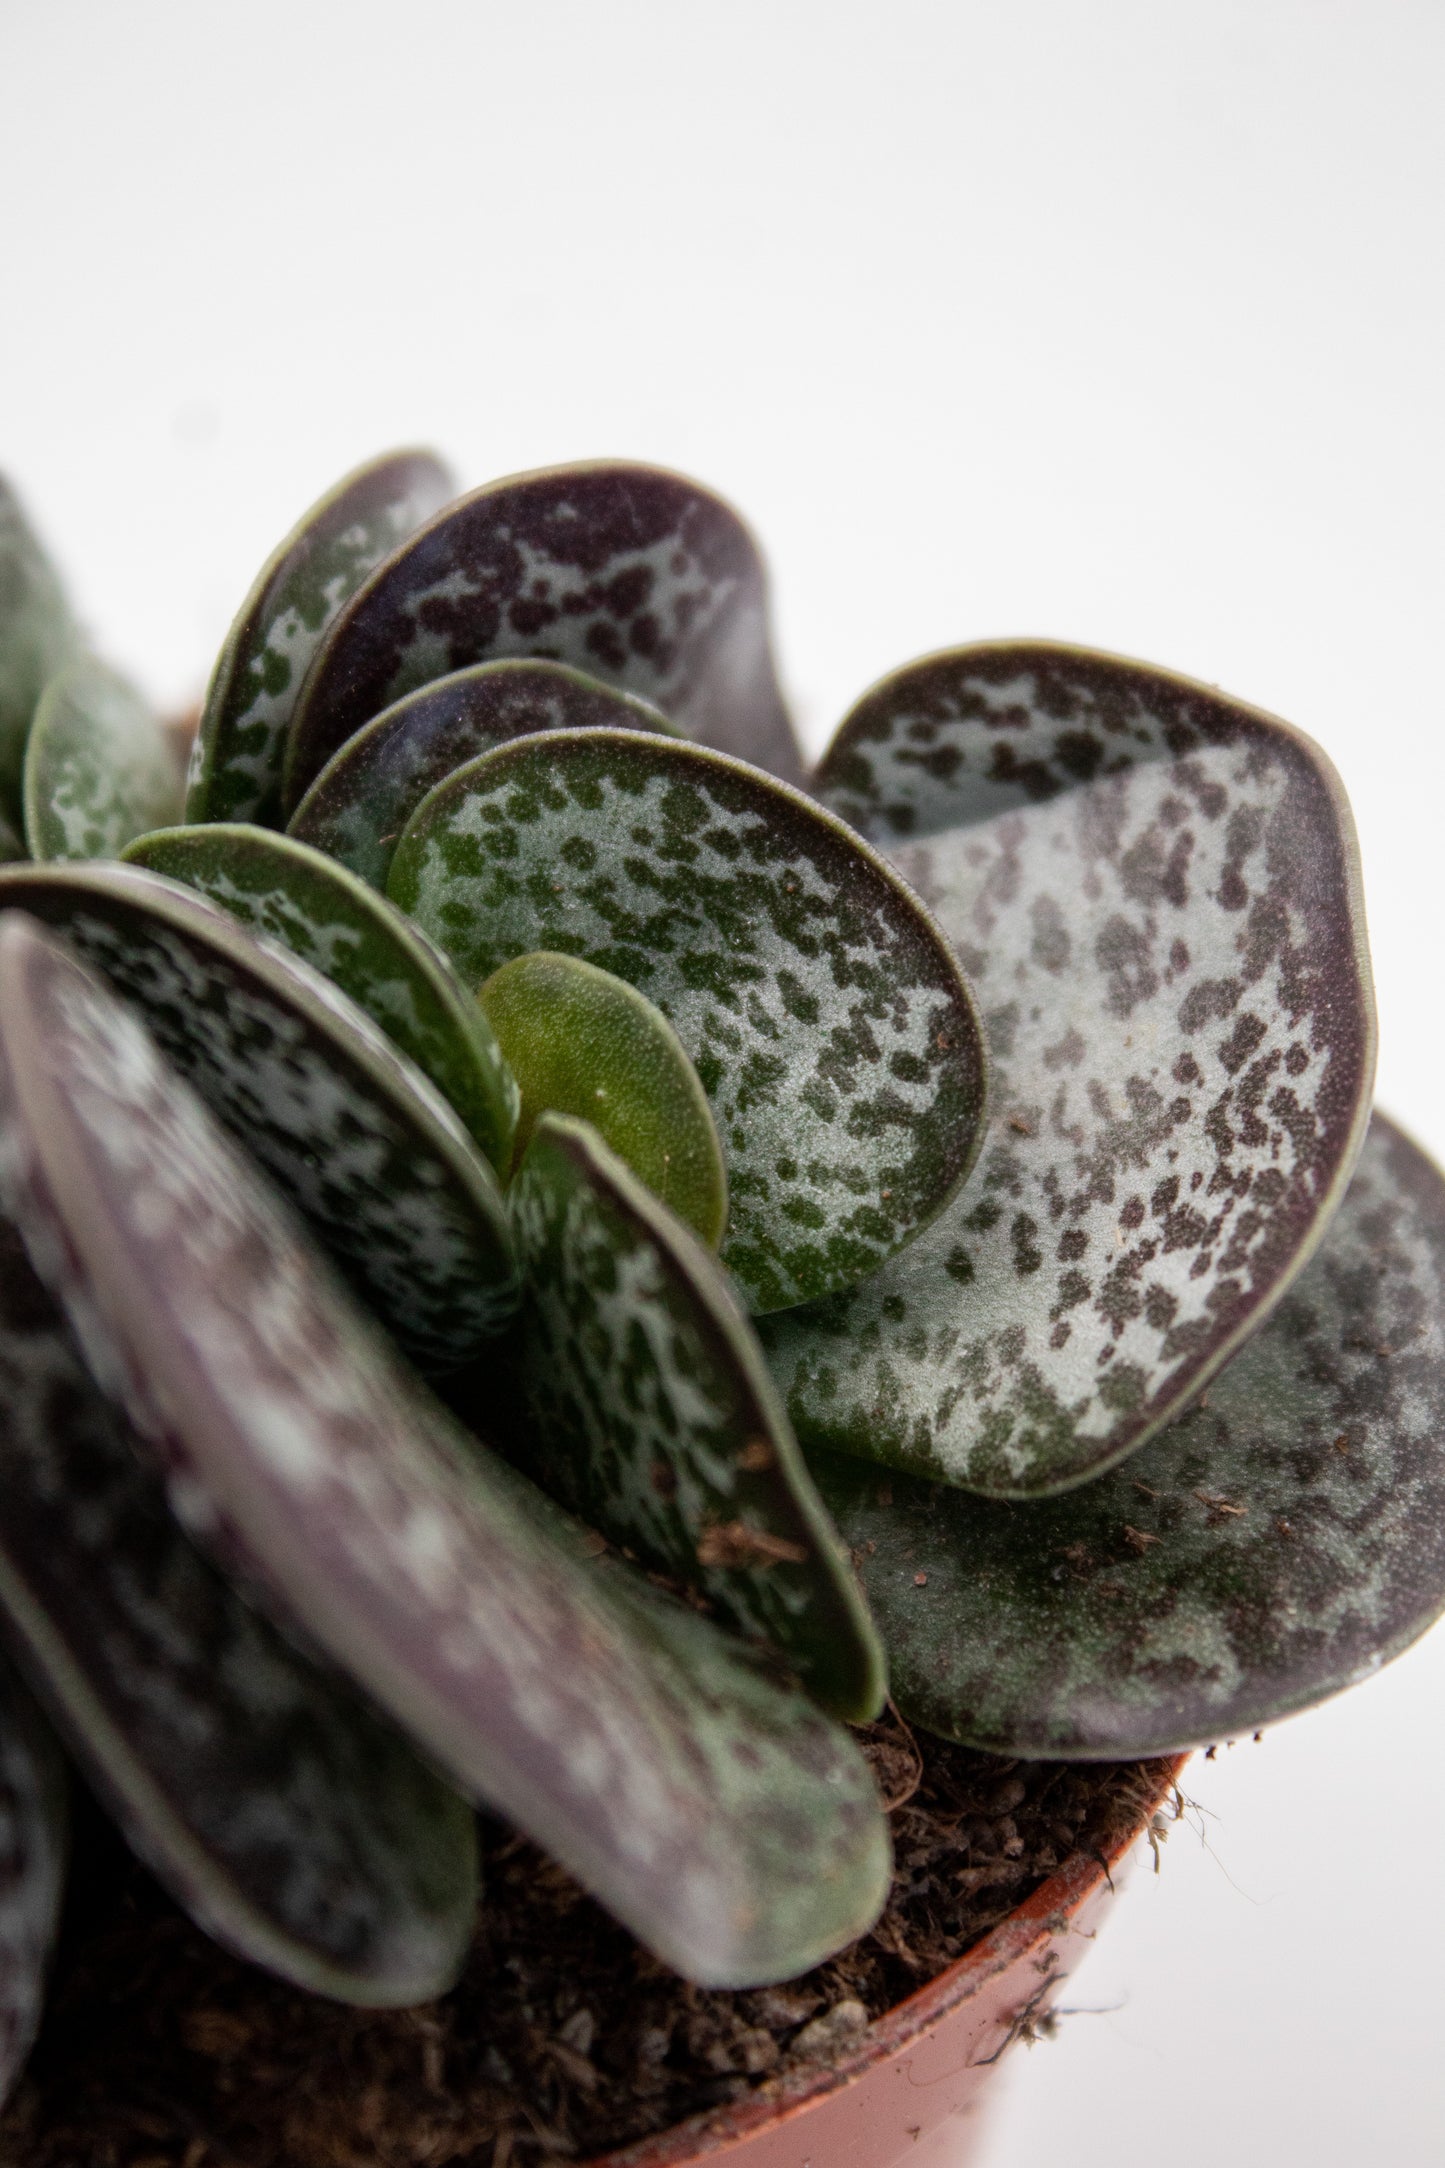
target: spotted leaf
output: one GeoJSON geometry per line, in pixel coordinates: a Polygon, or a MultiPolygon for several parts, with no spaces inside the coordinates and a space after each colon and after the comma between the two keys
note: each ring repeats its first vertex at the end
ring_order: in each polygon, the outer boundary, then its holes
{"type": "Polygon", "coordinates": [[[938,1212],[973,1160],[985,1097],[982,1043],[970,996],[948,946],[909,890],[846,828],[788,787],[699,746],[626,732],[588,731],[533,737],[484,755],[438,786],[417,810],[394,856],[388,892],[452,957],[464,979],[479,982],[512,957],[542,948],[581,956],[637,986],[670,1020],[709,1093],[728,1165],[731,1217],[722,1256],[756,1309],[778,1308],[847,1284],[876,1268],[938,1212]]]}
{"type": "Polygon", "coordinates": [[[286,735],[306,670],[329,623],[386,554],[440,508],[454,492],[454,479],[443,465],[429,453],[403,451],[368,463],[347,476],[308,511],[262,569],[228,635],[208,689],[194,750],[185,819],[276,822],[280,811],[280,782],[286,735]]]}
{"type": "Polygon", "coordinates": [[[517,1087],[484,1012],[435,948],[377,893],[319,852],[271,831],[243,824],[211,823],[163,830],[144,836],[125,853],[125,860],[193,888],[258,935],[282,945],[339,987],[437,1087],[500,1172],[509,1168],[519,1101],[517,1087]]]}
{"type": "Polygon", "coordinates": [[[1174,1415],[1257,1324],[1310,1254],[1345,1186],[1364,1132],[1374,1060],[1374,1016],[1352,823],[1337,780],[1320,750],[1285,725],[1164,672],[1079,651],[1031,644],[960,650],[891,678],[853,713],[819,771],[818,791],[880,841],[936,913],[979,991],[995,1082],[991,1131],[972,1178],[921,1241],[846,1299],[778,1324],[767,1345],[801,1438],[987,1492],[1021,1496],[1065,1487],[1111,1464],[1174,1415]]]}
{"type": "Polygon", "coordinates": [[[408,1351],[437,1370],[466,1361],[503,1323],[515,1305],[516,1285],[504,1203],[492,1168],[434,1088],[344,995],[300,961],[259,942],[226,914],[183,888],[135,867],[98,866],[0,870],[0,909],[19,908],[62,930],[115,988],[141,1008],[161,1045],[223,1123],[264,1166],[408,1351]]]}
{"type": "Polygon", "coordinates": [[[675,726],[646,702],[557,662],[513,660],[476,665],[439,679],[406,696],[366,724],[339,748],[309,788],[288,823],[289,833],[334,857],[378,889],[384,889],[395,845],[416,807],[435,784],[471,759],[511,739],[557,728],[620,727],[675,734],[675,726]]]}
{"type": "Polygon", "coordinates": [[[31,856],[38,861],[113,858],[136,836],[179,816],[183,786],[175,743],[152,708],[123,676],[89,657],[68,666],[49,681],[36,710],[25,751],[22,792],[25,831],[31,856]]]}
{"type": "Polygon", "coordinates": [[[538,1124],[509,1197],[523,1272],[520,1370],[527,1419],[521,1463],[550,1493],[650,1564],[698,1588],[731,1624],[779,1649],[823,1705],[856,1722],[876,1716],[885,1690],[878,1643],[836,1536],[817,1498],[745,1315],[707,1251],[635,1181],[588,1124],[549,1113],[538,1124]]]}
{"type": "Polygon", "coordinates": [[[0,803],[14,828],[21,827],[21,782],[26,739],[46,681],[82,653],[83,643],[55,571],[11,486],[0,476],[0,803]]]}
{"type": "Polygon", "coordinates": [[[730,507],[689,481],[642,465],[598,463],[548,470],[493,484],[456,501],[381,565],[337,619],[316,657],[294,719],[286,768],[286,805],[292,810],[326,762],[356,730],[403,695],[462,666],[508,655],[557,659],[645,697],[699,739],[796,778],[799,759],[771,661],[764,572],[753,541],[730,507]]]}
{"type": "Polygon", "coordinates": [[[5,1870],[0,1900],[0,2107],[7,2101],[39,2028],[47,1969],[59,1926],[68,1844],[68,1806],[65,1768],[53,1737],[7,1660],[0,1659],[0,1832],[5,1870]]]}
{"type": "Polygon", "coordinates": [[[706,1985],[746,1985],[793,1975],[866,1930],[889,1880],[887,1830],[868,1769],[847,1733],[774,1678],[747,1649],[624,1570],[587,1558],[595,1540],[459,1428],[413,1379],[184,1083],[165,1069],[144,1027],[26,916],[0,918],[0,1042],[10,1131],[21,1140],[13,1204],[25,1238],[79,1332],[165,1459],[174,1503],[406,1731],[457,1785],[543,1844],[663,1959],[706,1985]]]}

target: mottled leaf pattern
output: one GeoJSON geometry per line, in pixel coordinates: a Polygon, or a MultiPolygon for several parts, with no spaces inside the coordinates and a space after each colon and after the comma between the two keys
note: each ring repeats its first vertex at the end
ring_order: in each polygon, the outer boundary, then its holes
{"type": "Polygon", "coordinates": [[[521,1159],[540,1113],[548,1109],[586,1119],[645,1186],[715,1251],[727,1222],[727,1178],[722,1148],[701,1082],[667,1019],[630,984],[576,957],[543,951],[516,958],[487,979],[478,995],[522,1093],[514,1156],[521,1159]]]}
{"type": "Polygon", "coordinates": [[[126,860],[194,888],[258,935],[282,945],[339,987],[438,1088],[499,1171],[509,1168],[519,1093],[486,1017],[446,961],[387,901],[325,856],[289,838],[246,824],[210,823],[149,833],[125,853],[126,860]]]}
{"type": "Polygon", "coordinates": [[[40,2024],[47,1967],[58,1929],[67,1855],[68,1811],[66,1774],[57,1744],[7,1660],[0,1658],[0,2107],[8,2097],[23,2066],[40,2024]]]}
{"type": "MultiPolygon", "coordinates": [[[[413,2004],[451,1986],[470,1941],[477,1897],[473,1817],[460,1800],[346,1690],[295,1653],[195,1550],[167,1509],[161,1475],[143,1465],[144,1446],[99,1393],[54,1302],[38,1280],[12,1224],[0,1221],[0,1596],[9,1631],[83,1768],[140,1855],[202,1926],[238,1953],[313,1991],[365,2004],[413,2004]]],[[[4,1171],[21,1139],[0,1139],[4,1171]]]]}
{"type": "Polygon", "coordinates": [[[756,1309],[777,1308],[849,1283],[874,1269],[934,1215],[972,1162],[985,1091],[981,1039],[969,994],[947,945],[913,896],[847,828],[762,773],[690,744],[622,732],[558,732],[498,748],[439,785],[415,813],[393,861],[388,893],[452,956],[463,978],[478,983],[511,957],[542,948],[580,955],[636,985],[673,1023],[710,1096],[728,1164],[731,1218],[722,1256],[756,1309]]]}
{"type": "Polygon", "coordinates": [[[1064,1499],[1013,1503],[980,1499],[830,1455],[816,1458],[820,1481],[862,1563],[862,1575],[888,1646],[895,1699],[923,1725],[999,1753],[1107,1758],[1151,1754],[1246,1731],[1343,1689],[1403,1649],[1445,1608],[1445,1180],[1415,1147],[1377,1116],[1347,1197],[1318,1254],[1257,1335],[1212,1382],[1205,1397],[1121,1468],[1064,1499]]]}
{"type": "Polygon", "coordinates": [[[456,486],[448,470],[428,452],[401,452],[367,463],[346,477],[311,508],[264,566],[230,630],[208,689],[193,758],[186,808],[186,820],[277,820],[286,736],[305,674],[326,627],[386,554],[448,501],[456,486]]]}
{"type": "Polygon", "coordinates": [[[875,1918],[888,1881],[888,1838],[870,1772],[849,1737],[716,1628],[636,1580],[585,1559],[586,1537],[537,1491],[463,1434],[416,1384],[183,1083],[164,1069],[144,1028],[34,923],[14,912],[0,920],[0,1030],[13,1132],[27,1144],[12,1200],[27,1243],[97,1360],[122,1383],[141,1428],[162,1441],[174,1499],[206,1531],[465,1789],[541,1842],[664,1959],[704,1984],[743,1985],[790,1976],[856,1936],[875,1918]]]}
{"type": "Polygon", "coordinates": [[[751,537],[728,506],[690,481],[642,466],[606,462],[553,469],[490,485],[451,505],[381,566],[334,623],[318,655],[295,716],[286,772],[286,805],[292,809],[328,759],[357,729],[408,691],[465,665],[507,655],[555,658],[644,696],[698,738],[795,779],[799,759],[770,658],[764,573],[751,537]]]}
{"type": "Polygon", "coordinates": [[[1317,747],[1285,726],[1185,680],[1107,657],[1030,643],[960,650],[891,678],[855,710],[819,771],[818,791],[881,842],[954,939],[984,1009],[994,1085],[991,1132],[971,1181],[920,1241],[848,1298],[778,1323],[767,1344],[800,1437],[987,1492],[1018,1496],[1063,1487],[1111,1464],[1177,1411],[1261,1317],[1306,1258],[1345,1185],[1363,1132],[1374,1062],[1374,1020],[1352,825],[1336,779],[1317,747]]]}
{"type": "Polygon", "coordinates": [[[555,661],[511,660],[476,665],[439,679],[404,697],[365,725],[342,745],[310,786],[288,823],[289,833],[334,857],[376,888],[384,889],[396,842],[422,798],[446,776],[480,754],[515,738],[561,728],[618,727],[676,734],[676,727],[646,702],[555,661]]]}
{"type": "Polygon", "coordinates": [[[48,679],[81,653],[83,644],[56,573],[11,486],[0,475],[0,804],[17,830],[21,824],[21,778],[26,739],[37,703],[48,679]]]}
{"type": "Polygon", "coordinates": [[[225,914],[188,891],[134,867],[92,866],[0,870],[0,908],[20,908],[63,930],[79,951],[142,1010],[162,1047],[224,1124],[266,1168],[409,1353],[438,1370],[466,1361],[500,1327],[515,1305],[515,1279],[503,1200],[492,1168],[434,1088],[337,989],[301,962],[257,941],[225,914]]]}
{"type": "Polygon", "coordinates": [[[37,707],[26,747],[22,791],[25,831],[31,857],[40,861],[113,858],[136,836],[179,817],[183,786],[175,743],[158,716],[127,679],[101,663],[85,657],[51,678],[37,707]]]}
{"type": "Polygon", "coordinates": [[[524,1282],[519,1366],[526,1413],[521,1463],[551,1494],[651,1564],[697,1587],[727,1620],[783,1653],[823,1705],[856,1722],[876,1716],[885,1690],[882,1657],[847,1563],[809,1478],[745,1316],[710,1256],[628,1173],[587,1124],[549,1114],[539,1122],[510,1195],[524,1282]]]}

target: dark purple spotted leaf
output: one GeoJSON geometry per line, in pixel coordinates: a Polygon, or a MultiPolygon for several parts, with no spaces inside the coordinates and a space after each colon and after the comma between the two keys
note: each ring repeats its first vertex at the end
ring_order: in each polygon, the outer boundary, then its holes
{"type": "Polygon", "coordinates": [[[721,1616],[750,1636],[778,1647],[821,1704],[855,1722],[876,1717],[886,1688],[881,1652],[850,1568],[807,1473],[747,1318],[708,1251],[638,1183],[588,1124],[549,1113],[539,1121],[509,1196],[524,1282],[519,1367],[526,1416],[518,1462],[554,1496],[649,1564],[701,1590],[721,1616]]]}
{"type": "Polygon", "coordinates": [[[861,1278],[917,1235],[960,1183],[978,1146],[984,1098],[983,1042],[969,993],[950,949],[908,888],[848,829],[789,787],[699,746],[627,732],[554,732],[499,748],[446,779],[419,806],[394,856],[388,892],[452,957],[463,979],[477,984],[514,956],[543,949],[578,955],[637,986],[672,1022],[710,1097],[728,1165],[731,1217],[722,1256],[756,1309],[782,1308],[861,1278]]]}
{"type": "Polygon", "coordinates": [[[194,749],[186,809],[187,821],[240,820],[276,823],[280,808],[280,779],[287,732],[304,676],[326,628],[379,562],[453,495],[456,481],[429,452],[393,453],[356,469],[311,507],[263,567],[227,637],[210,684],[194,749]]]}
{"type": "Polygon", "coordinates": [[[41,2018],[46,1972],[58,1928],[68,1847],[68,1807],[66,1775],[59,1749],[25,1688],[4,1659],[0,1659],[0,2107],[7,2100],[33,2043],[41,2018]]]}
{"type": "Polygon", "coordinates": [[[608,1146],[663,1204],[716,1251],[727,1223],[727,1176],[722,1148],[701,1081],[667,1019],[630,984],[576,957],[543,951],[516,958],[491,975],[477,997],[497,1035],[522,1096],[514,1155],[519,1161],[544,1110],[574,1115],[591,1123],[608,1146]]]}
{"type": "Polygon", "coordinates": [[[512,655],[556,659],[645,697],[695,737],[795,779],[799,757],[770,659],[765,575],[752,538],[729,507],[694,483],[649,467],[604,462],[548,470],[488,485],[447,508],[381,565],[333,624],[314,662],[294,718],[286,768],[286,806],[293,810],[325,763],[364,724],[403,695],[465,665],[512,655]]]}
{"type": "Polygon", "coordinates": [[[815,1472],[849,1542],[863,1552],[862,1576],[887,1646],[896,1702],[926,1727],[1001,1754],[1110,1758],[1154,1754],[1248,1731],[1346,1688],[1410,1645],[1445,1607],[1445,1180],[1410,1142],[1377,1116],[1346,1199],[1316,1256],[1257,1334],[1212,1381],[1206,1396],[1123,1466],[1064,1498],[1013,1503],[979,1498],[832,1455],[815,1456],[815,1472]]]}
{"type": "Polygon", "coordinates": [[[0,804],[16,831],[22,823],[21,780],[26,740],[34,713],[47,680],[83,652],[83,643],[57,575],[11,486],[0,476],[0,804]]]}
{"type": "MultiPolygon", "coordinates": [[[[391,1729],[366,1712],[348,1689],[298,1655],[200,1555],[167,1509],[162,1478],[123,1418],[100,1393],[57,1306],[36,1275],[12,1223],[0,1220],[0,1601],[8,1634],[82,1767],[139,1854],[203,1928],[241,1955],[312,1991],[363,2004],[409,2005],[453,1985],[471,1937],[477,1897],[473,1815],[391,1729]]],[[[21,1139],[6,1136],[0,1157],[9,1162],[21,1139]]]]}
{"type": "Polygon", "coordinates": [[[168,1469],[172,1501],[201,1541],[211,1541],[470,1796],[506,1815],[552,1852],[660,1957],[705,1984],[743,1986],[794,1975],[863,1932],[877,1914],[889,1876],[887,1829],[868,1768],[848,1735],[736,1641],[622,1568],[587,1557],[597,1540],[463,1432],[402,1366],[282,1206],[159,1055],[143,1025],[24,913],[0,917],[0,1027],[11,1134],[21,1139],[12,1201],[31,1254],[168,1469]]]}
{"type": "Polygon", "coordinates": [[[31,856],[40,861],[114,858],[138,834],[177,818],[181,807],[182,779],[173,735],[128,679],[92,658],[82,658],[51,678],[37,706],[26,747],[22,791],[25,830],[31,856]]]}
{"type": "Polygon", "coordinates": [[[962,650],[904,670],[859,704],[818,772],[818,792],[877,839],[939,917],[979,992],[994,1077],[991,1130],[971,1179],[921,1241],[846,1299],[779,1323],[767,1343],[803,1445],[830,1445],[987,1493],[1020,1496],[1063,1488],[1113,1463],[1176,1413],[1257,1323],[1308,1256],[1344,1189],[1364,1132],[1374,1060],[1374,1017],[1353,828],[1336,776],[1319,750],[1291,728],[1183,679],[1108,657],[1035,643],[962,650]]]}
{"type": "Polygon", "coordinates": [[[368,722],[340,747],[311,785],[287,824],[290,833],[340,861],[358,876],[384,891],[395,844],[411,815],[431,788],[466,762],[511,739],[559,728],[616,727],[676,734],[676,726],[646,702],[560,663],[534,660],[511,660],[471,666],[420,688],[368,722]]]}
{"type": "Polygon", "coordinates": [[[504,1200],[490,1164],[434,1087],[338,989],[293,956],[257,940],[225,913],[184,888],[136,867],[90,865],[0,870],[0,909],[20,908],[64,932],[81,954],[142,1011],[161,1046],[227,1128],[271,1174],[387,1326],[415,1358],[438,1371],[467,1361],[500,1328],[515,1306],[516,1286],[504,1200]]]}
{"type": "Polygon", "coordinates": [[[509,1170],[519,1093],[487,1018],[440,952],[382,897],[332,860],[284,835],[246,824],[209,823],[146,834],[124,853],[125,860],[193,888],[260,936],[284,946],[340,988],[437,1087],[500,1173],[509,1170]]]}

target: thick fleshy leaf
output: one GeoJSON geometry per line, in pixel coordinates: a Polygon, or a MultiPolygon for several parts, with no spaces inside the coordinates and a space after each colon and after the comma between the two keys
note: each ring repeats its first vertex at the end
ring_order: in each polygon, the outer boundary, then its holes
{"type": "Polygon", "coordinates": [[[183,787],[173,735],[129,681],[99,661],[84,657],[50,679],[37,707],[24,754],[23,793],[25,831],[31,857],[41,861],[114,858],[133,837],[179,817],[183,787]]]}
{"type": "Polygon", "coordinates": [[[469,664],[507,655],[557,659],[644,696],[699,739],[796,779],[799,757],[770,659],[765,576],[754,542],[729,506],[688,480],[644,466],[604,462],[547,470],[495,483],[456,501],[381,565],[337,619],[316,657],[295,715],[285,773],[288,811],[347,737],[405,693],[469,664]]]}
{"type": "Polygon", "coordinates": [[[875,1917],[889,1878],[887,1830],[868,1768],[850,1738],[733,1639],[613,1563],[588,1559],[596,1540],[457,1427],[406,1371],[186,1085],[163,1067],[143,1026],[33,922],[15,912],[0,919],[0,1037],[12,1129],[27,1145],[13,1202],[23,1233],[93,1355],[120,1384],[142,1429],[159,1440],[175,1504],[293,1618],[462,1787],[545,1845],[664,1960],[709,1985],[745,1985],[790,1976],[858,1935],[875,1917]]]}
{"type": "Polygon", "coordinates": [[[509,660],[472,666],[425,685],[375,716],[342,745],[309,787],[287,825],[290,833],[342,862],[363,879],[383,891],[397,840],[421,800],[437,783],[476,756],[512,739],[560,728],[621,727],[676,735],[676,726],[646,702],[561,663],[536,660],[509,660]]]}
{"type": "Polygon", "coordinates": [[[327,626],[382,559],[453,496],[456,481],[430,453],[409,451],[387,455],[355,470],[312,506],[263,567],[227,637],[211,680],[192,757],[185,818],[190,822],[217,820],[275,822],[279,816],[281,771],[288,729],[306,671],[327,626]]]}
{"type": "Polygon", "coordinates": [[[394,857],[388,892],[451,954],[463,979],[479,982],[511,957],[542,948],[580,955],[636,985],[673,1023],[711,1098],[728,1165],[731,1217],[722,1256],[756,1309],[780,1308],[847,1284],[872,1271],[931,1220],[966,1173],[981,1133],[985,1072],[980,1026],[953,954],[912,893],[845,827],[785,785],[697,745],[594,730],[530,738],[485,755],[437,787],[415,813],[394,857]]]}
{"type": "Polygon", "coordinates": [[[0,1658],[0,1837],[3,1841],[4,1881],[0,1897],[0,2107],[7,2100],[33,2043],[41,2018],[47,1967],[58,1929],[68,1848],[68,1807],[66,1774],[57,1744],[9,1663],[0,1658]]]}
{"type": "Polygon", "coordinates": [[[348,1689],[295,1653],[198,1553],[166,1507],[162,1475],[144,1463],[145,1448],[94,1385],[61,1313],[36,1276],[13,1224],[0,1220],[0,1597],[9,1633],[80,1764],[139,1854],[199,1923],[234,1951],[315,1992],[365,2004],[410,2005],[451,1986],[470,1942],[476,1903],[476,1847],[472,1813],[390,1729],[366,1712],[348,1689]]]}
{"type": "Polygon", "coordinates": [[[887,1645],[897,1703],[927,1727],[999,1753],[1094,1758],[1153,1754],[1247,1731],[1343,1689],[1401,1651],[1445,1608],[1445,1180],[1414,1146],[1377,1116],[1346,1199],[1317,1255],[1256,1336],[1212,1382],[1205,1396],[1126,1464],[1066,1498],[1012,1503],[982,1499],[830,1455],[814,1457],[820,1483],[852,1545],[887,1645]]]}
{"type": "Polygon", "coordinates": [[[527,1417],[519,1463],[560,1501],[652,1565],[697,1587],[734,1626],[779,1648],[820,1703],[852,1721],[876,1717],[886,1688],[881,1651],[849,1567],[802,1460],[747,1319],[711,1256],[636,1182],[586,1123],[547,1114],[538,1125],[510,1194],[524,1283],[518,1370],[527,1417]]]}
{"type": "Polygon", "coordinates": [[[341,992],[299,960],[263,943],[199,896],[138,867],[93,865],[0,870],[0,909],[19,908],[60,929],[113,986],[140,1008],[164,1050],[226,1127],[269,1172],[396,1337],[420,1361],[441,1370],[472,1358],[515,1307],[516,1285],[504,1202],[493,1169],[434,1087],[341,992]]]}
{"type": "Polygon", "coordinates": [[[1176,1413],[1256,1324],[1306,1260],[1344,1189],[1364,1132],[1374,1060],[1374,1015],[1352,823],[1336,777],[1318,748],[1286,726],[1204,688],[1134,663],[1039,643],[964,649],[905,671],[863,700],[819,770],[819,793],[881,840],[955,942],[983,1005],[994,1082],[991,1132],[972,1178],[922,1240],[849,1297],[779,1323],[766,1342],[801,1438],[989,1493],[1021,1496],[1063,1488],[1113,1463],[1176,1413]]]}
{"type": "Polygon", "coordinates": [[[587,1120],[634,1174],[714,1251],[721,1242],[727,1219],[727,1178],[722,1148],[702,1084],[668,1020],[630,984],[578,958],[544,950],[514,959],[487,979],[478,995],[522,1094],[514,1155],[520,1160],[540,1114],[548,1109],[587,1120]]]}
{"type": "Polygon", "coordinates": [[[26,739],[37,704],[47,680],[82,652],[83,643],[55,571],[11,486],[0,476],[0,805],[17,831],[22,823],[21,780],[26,739]]]}
{"type": "Polygon", "coordinates": [[[387,900],[316,850],[268,830],[242,824],[210,823],[149,833],[124,853],[125,860],[195,889],[258,935],[282,945],[339,987],[437,1087],[500,1172],[510,1166],[519,1094],[488,1020],[446,960],[387,900]]]}

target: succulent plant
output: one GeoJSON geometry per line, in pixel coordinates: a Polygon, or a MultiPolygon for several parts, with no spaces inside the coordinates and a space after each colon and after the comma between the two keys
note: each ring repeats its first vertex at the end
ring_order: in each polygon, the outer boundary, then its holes
{"type": "Polygon", "coordinates": [[[1343,793],[1321,751],[1287,725],[1158,669],[1035,641],[965,647],[909,666],[863,697],[807,780],[772,667],[761,561],[729,508],[689,481],[622,463],[553,470],[462,495],[429,455],[399,454],[359,470],[306,515],[256,581],[212,676],[184,788],[174,734],[92,653],[13,497],[0,493],[0,980],[0,1611],[17,1670],[0,1680],[0,1776],[15,1873],[0,1926],[1,2080],[13,2078],[35,2026],[65,1856],[59,1740],[143,1859],[209,1933],[291,1981],[364,2004],[417,2002],[456,1977],[477,1902],[474,1803],[532,1835],[667,1963],[707,1986],[783,1980],[868,1929],[890,1872],[885,1817],[849,1725],[896,1708],[944,1737],[1019,1756],[1148,1755],[1254,1727],[1350,1684],[1423,1631],[1445,1599],[1445,1182],[1371,1106],[1375,1027],[1355,845],[1343,793]]]}

